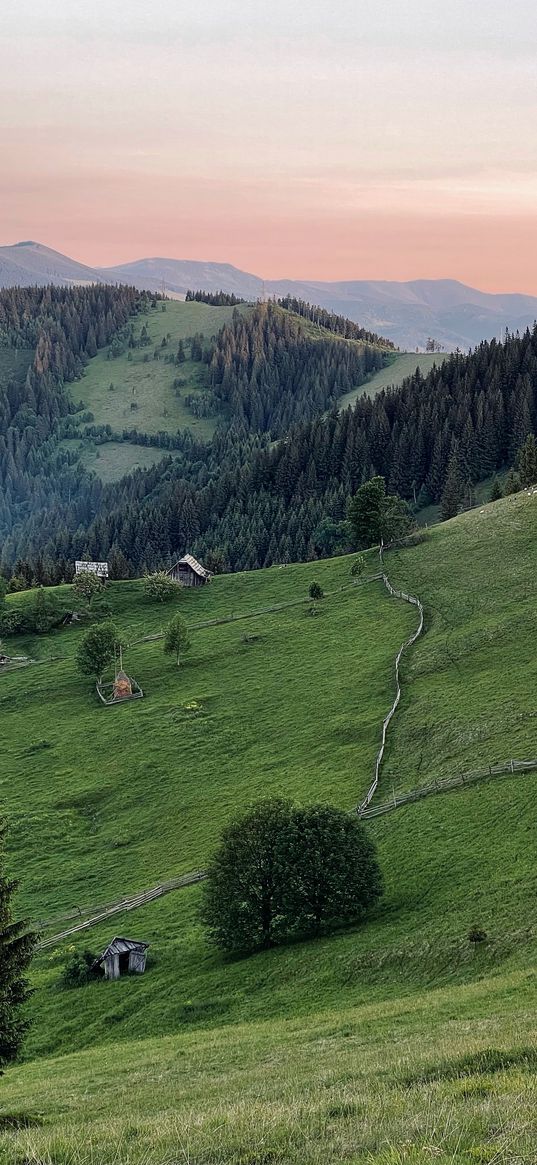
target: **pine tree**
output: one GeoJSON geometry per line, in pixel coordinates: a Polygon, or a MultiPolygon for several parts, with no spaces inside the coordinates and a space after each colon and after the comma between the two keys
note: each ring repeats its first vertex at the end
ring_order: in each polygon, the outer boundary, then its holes
{"type": "Polygon", "coordinates": [[[537,442],[534,434],[529,434],[526,439],[519,452],[517,460],[521,486],[524,488],[537,483],[537,442]]]}
{"type": "Polygon", "coordinates": [[[461,508],[464,497],[464,484],[461,475],[458,456],[455,450],[451,455],[449,460],[447,474],[441,500],[441,512],[442,520],[445,521],[457,515],[461,508]]]}
{"type": "Polygon", "coordinates": [[[23,1012],[23,1006],[31,993],[26,975],[36,945],[36,935],[29,930],[25,922],[13,920],[11,902],[18,883],[6,877],[3,868],[3,860],[5,841],[5,825],[0,823],[0,1066],[6,1065],[16,1057],[20,1049],[28,1024],[23,1012]]]}
{"type": "Polygon", "coordinates": [[[496,476],[493,481],[489,496],[489,501],[492,502],[496,501],[502,498],[503,494],[502,488],[499,480],[496,476]]]}

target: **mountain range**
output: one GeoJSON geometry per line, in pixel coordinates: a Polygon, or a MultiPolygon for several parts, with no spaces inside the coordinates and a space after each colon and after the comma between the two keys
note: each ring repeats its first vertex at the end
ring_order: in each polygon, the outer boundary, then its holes
{"type": "Polygon", "coordinates": [[[432,337],[447,350],[471,348],[482,340],[500,336],[506,329],[523,331],[537,320],[537,297],[515,293],[495,294],[483,292],[452,279],[418,280],[402,282],[379,280],[325,281],[267,280],[227,264],[154,257],[106,268],[90,267],[36,242],[25,241],[0,248],[0,287],[53,283],[65,285],[102,281],[108,283],[126,282],[141,290],[164,291],[173,297],[182,298],[188,289],[231,292],[248,300],[269,296],[292,295],[344,315],[369,329],[385,336],[403,350],[425,348],[428,337],[432,337]]]}

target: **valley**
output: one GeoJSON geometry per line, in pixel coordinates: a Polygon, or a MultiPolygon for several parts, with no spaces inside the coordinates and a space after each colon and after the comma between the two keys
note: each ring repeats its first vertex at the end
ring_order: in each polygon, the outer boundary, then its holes
{"type": "MultiPolygon", "coordinates": [[[[414,1161],[442,1160],[468,1164],[478,1151],[506,1162],[514,1136],[523,1165],[532,1161],[534,955],[536,950],[534,801],[536,774],[529,772],[428,798],[368,823],[386,878],[386,895],[365,928],[243,959],[223,960],[208,948],[197,917],[200,888],[188,887],[77,937],[76,945],[97,950],[122,928],[152,943],[146,976],[62,991],[57,980],[73,940],[45,952],[35,961],[34,1023],[26,1048],[27,1063],[10,1070],[2,1089],[9,1109],[38,1112],[45,1123],[0,1136],[0,1160],[48,1160],[64,1165],[74,1159],[111,1165],[118,1145],[133,1165],[172,1160],[182,1144],[194,1160],[223,1159],[311,1162],[366,1159],[386,1165],[411,1135],[414,1161]],[[478,924],[488,937],[474,948],[467,935],[478,924]]],[[[38,662],[1,678],[0,706],[11,775],[3,790],[11,824],[10,847],[14,867],[25,866],[19,906],[36,918],[113,899],[204,863],[222,822],[253,797],[276,793],[331,802],[352,810],[368,786],[382,718],[392,699],[393,655],[415,624],[415,612],[366,579],[379,568],[371,553],[363,580],[352,587],[349,558],[215,578],[209,587],[181,595],[180,607],[192,629],[192,651],[178,671],[163,654],[160,641],[139,641],[157,632],[170,612],[147,603],[137,581],[108,584],[114,619],[128,632],[127,666],[144,683],[145,701],[105,710],[72,664],[78,629],[15,641],[38,662]],[[327,592],[317,618],[308,614],[307,587],[314,576],[327,592]],[[212,627],[202,623],[250,611],[253,617],[212,627]]],[[[530,491],[468,513],[429,532],[422,544],[386,554],[386,568],[393,583],[423,597],[427,630],[403,664],[403,699],[392,724],[378,796],[449,773],[535,752],[532,639],[536,496],[530,491]]]]}

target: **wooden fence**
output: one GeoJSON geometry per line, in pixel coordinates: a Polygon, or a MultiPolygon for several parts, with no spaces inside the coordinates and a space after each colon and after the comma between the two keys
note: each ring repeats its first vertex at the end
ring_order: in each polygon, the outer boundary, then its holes
{"type": "MultiPolygon", "coordinates": [[[[203,871],[197,871],[171,879],[131,897],[125,897],[103,908],[96,908],[94,913],[76,924],[60,932],[42,939],[37,947],[42,950],[54,946],[62,940],[107,920],[117,914],[121,914],[145,905],[174,890],[189,886],[205,879],[207,874],[203,871]]],[[[45,922],[40,924],[41,931],[49,925],[45,922]]]]}
{"type": "Polygon", "coordinates": [[[393,794],[391,798],[373,807],[359,808],[359,814],[361,818],[370,819],[390,812],[403,805],[416,801],[434,794],[445,792],[460,786],[469,786],[479,781],[499,776],[509,776],[519,772],[537,770],[537,759],[520,761],[511,760],[480,770],[458,774],[452,777],[436,780],[432,783],[400,794],[393,794]]]}
{"type": "MultiPolygon", "coordinates": [[[[357,811],[360,816],[364,816],[364,812],[368,807],[378,788],[380,772],[384,756],[388,727],[398,707],[401,696],[400,673],[400,664],[404,652],[410,648],[422,634],[424,623],[424,611],[422,603],[417,597],[395,589],[390,582],[386,574],[382,573],[380,577],[388,591],[391,595],[415,606],[419,613],[419,623],[416,630],[401,646],[395,659],[395,671],[396,693],[394,701],[382,725],[381,744],[376,758],[374,776],[373,780],[364,799],[358,807],[357,811]]],[[[383,565],[382,544],[378,551],[383,565]]]]}

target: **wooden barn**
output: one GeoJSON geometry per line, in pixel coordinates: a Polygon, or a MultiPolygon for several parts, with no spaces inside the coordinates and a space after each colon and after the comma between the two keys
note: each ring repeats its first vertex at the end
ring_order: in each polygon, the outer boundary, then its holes
{"type": "Polygon", "coordinates": [[[186,554],[175,563],[167,572],[168,576],[178,582],[187,587],[195,587],[204,585],[211,580],[213,574],[204,568],[191,554],[186,554]]]}
{"type": "Polygon", "coordinates": [[[94,968],[104,965],[105,977],[110,980],[116,980],[123,975],[134,973],[140,974],[145,971],[148,943],[116,936],[108,946],[95,961],[94,968]]]}

